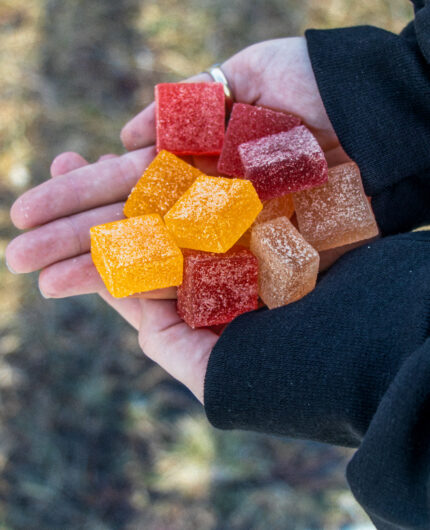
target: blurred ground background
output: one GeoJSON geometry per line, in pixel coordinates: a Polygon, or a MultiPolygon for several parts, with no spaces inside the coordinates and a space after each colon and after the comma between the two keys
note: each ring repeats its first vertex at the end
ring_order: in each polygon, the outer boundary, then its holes
{"type": "MultiPolygon", "coordinates": [[[[42,299],[37,289],[37,276],[13,277],[1,262],[0,283],[0,530],[34,530],[78,529],[82,530],[307,529],[369,528],[368,521],[348,492],[343,472],[351,452],[323,445],[238,432],[218,432],[211,428],[191,395],[140,354],[134,332],[94,295],[61,301],[42,299]]],[[[92,161],[105,152],[122,152],[118,137],[122,125],[151,99],[154,82],[173,81],[197,72],[257,40],[300,34],[307,27],[331,27],[368,23],[399,31],[413,13],[407,0],[306,0],[215,0],[91,0],[0,0],[0,249],[3,258],[6,242],[17,232],[10,226],[8,210],[16,195],[47,178],[51,159],[62,150],[76,150],[92,161]]]]}

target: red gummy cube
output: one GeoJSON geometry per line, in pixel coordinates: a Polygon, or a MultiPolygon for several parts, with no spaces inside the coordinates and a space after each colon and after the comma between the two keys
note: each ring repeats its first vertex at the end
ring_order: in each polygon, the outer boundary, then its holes
{"type": "Polygon", "coordinates": [[[218,163],[218,171],[226,175],[234,177],[244,177],[244,171],[238,149],[240,144],[266,136],[289,130],[301,124],[301,119],[293,115],[275,111],[262,107],[241,103],[234,103],[225,136],[222,151],[218,163]]]}
{"type": "Polygon", "coordinates": [[[224,254],[213,253],[183,249],[184,259],[184,266],[183,283],[178,287],[177,298],[177,308],[179,316],[192,328],[211,326],[228,323],[238,315],[258,308],[258,263],[256,258],[249,250],[239,246],[235,246],[224,254]]]}
{"type": "Polygon", "coordinates": [[[324,153],[314,136],[305,126],[299,126],[290,130],[245,143],[239,146],[239,152],[245,171],[245,178],[251,180],[261,200],[267,200],[275,197],[321,185],[328,180],[328,168],[324,153]]]}
{"type": "Polygon", "coordinates": [[[155,86],[157,151],[166,150],[177,155],[215,155],[220,153],[223,145],[225,122],[225,97],[222,83],[162,83],[155,86]]]}

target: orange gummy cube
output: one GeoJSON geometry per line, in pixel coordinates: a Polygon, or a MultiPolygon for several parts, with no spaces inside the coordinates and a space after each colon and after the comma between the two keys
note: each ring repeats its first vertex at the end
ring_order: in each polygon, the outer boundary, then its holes
{"type": "Polygon", "coordinates": [[[131,192],[124,206],[124,216],[131,217],[153,213],[157,213],[163,216],[192,184],[197,177],[204,174],[200,171],[168,151],[162,150],[158,154],[150,164],[131,192]]]}
{"type": "Polygon", "coordinates": [[[109,292],[115,297],[123,297],[137,293],[165,287],[176,286],[182,282],[183,264],[183,255],[158,214],[151,214],[99,225],[91,228],[91,253],[93,261],[109,292]]]}
{"type": "Polygon", "coordinates": [[[223,253],[229,250],[252,224],[262,209],[262,204],[251,182],[246,180],[220,177],[201,176],[197,178],[193,184],[168,212],[165,216],[166,225],[173,235],[179,247],[218,253],[223,253]]]}
{"type": "Polygon", "coordinates": [[[300,233],[316,250],[321,251],[349,244],[376,236],[379,230],[372,209],[364,191],[358,166],[353,161],[329,169],[328,181],[320,186],[294,193],[293,198],[300,233]]]}
{"type": "Polygon", "coordinates": [[[254,223],[244,234],[239,241],[238,244],[248,247],[250,246],[251,230],[256,225],[275,218],[284,216],[290,219],[294,212],[294,207],[292,194],[288,194],[286,195],[280,196],[263,202],[263,209],[257,217],[254,223]]]}

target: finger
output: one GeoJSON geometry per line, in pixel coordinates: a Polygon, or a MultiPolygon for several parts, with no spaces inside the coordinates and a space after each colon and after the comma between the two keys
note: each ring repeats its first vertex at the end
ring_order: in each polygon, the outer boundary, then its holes
{"type": "MultiPolygon", "coordinates": [[[[127,321],[137,330],[140,320],[140,304],[133,301],[115,299],[108,293],[106,289],[102,289],[98,294],[122,316],[127,321]]],[[[63,174],[88,164],[88,162],[79,155],[75,158],[76,153],[64,153],[60,165],[54,166],[51,171],[52,178],[60,174],[63,174]]],[[[94,275],[95,282],[99,283],[99,279],[94,275]]],[[[105,155],[110,158],[117,156],[115,155],[105,155]]],[[[94,267],[92,272],[94,273],[94,267]]]]}
{"type": "Polygon", "coordinates": [[[156,362],[176,379],[186,385],[203,404],[203,388],[208,359],[211,351],[218,339],[217,335],[209,330],[193,330],[177,316],[176,303],[169,301],[141,300],[141,319],[139,331],[139,343],[146,355],[156,362]]]}
{"type": "Polygon", "coordinates": [[[85,253],[90,249],[90,228],[97,225],[123,219],[123,203],[117,203],[60,219],[20,235],[10,242],[6,250],[6,259],[14,271],[18,273],[26,273],[35,271],[59,261],[85,253]]]}
{"type": "MultiPolygon", "coordinates": [[[[120,137],[125,148],[130,151],[143,147],[151,145],[155,143],[155,103],[153,102],[138,114],[123,127],[120,137]]],[[[201,73],[186,80],[183,82],[207,82],[213,79],[206,73],[201,73]]]]}
{"type": "Polygon", "coordinates": [[[137,330],[141,319],[141,310],[139,301],[130,298],[122,299],[114,298],[104,289],[99,292],[99,295],[112,307],[131,325],[137,330]]]}
{"type": "Polygon", "coordinates": [[[100,156],[98,160],[98,162],[115,158],[118,158],[118,155],[114,154],[105,154],[101,156],[100,156]]]}
{"type": "Polygon", "coordinates": [[[169,287],[167,288],[163,288],[145,292],[137,293],[133,295],[129,296],[129,298],[137,298],[152,299],[171,300],[175,300],[177,297],[177,287],[169,287]]]}
{"type": "Polygon", "coordinates": [[[77,153],[73,152],[65,152],[57,156],[53,161],[50,168],[51,176],[54,177],[67,173],[85,166],[89,164],[82,156],[77,153]]]}
{"type": "MultiPolygon", "coordinates": [[[[43,269],[39,276],[39,289],[46,298],[61,298],[86,294],[90,294],[99,292],[105,288],[103,281],[93,263],[90,252],[76,257],[55,263],[43,269]]],[[[159,289],[126,297],[140,299],[144,298],[153,299],[167,299],[171,300],[176,298],[176,288],[172,287],[173,288],[159,289]]]]}
{"type": "Polygon", "coordinates": [[[25,229],[40,225],[62,217],[126,199],[130,191],[154,157],[155,153],[155,148],[148,148],[126,154],[115,159],[110,159],[83,167],[43,183],[23,194],[13,205],[11,209],[11,217],[13,222],[18,228],[25,229]]]}
{"type": "Polygon", "coordinates": [[[340,145],[337,146],[325,152],[325,156],[329,167],[333,167],[351,161],[349,157],[340,145]]]}
{"type": "Polygon", "coordinates": [[[41,272],[39,276],[39,289],[45,298],[60,298],[100,292],[105,286],[99,274],[92,261],[90,252],[82,255],[56,263],[45,268],[41,272]]]}

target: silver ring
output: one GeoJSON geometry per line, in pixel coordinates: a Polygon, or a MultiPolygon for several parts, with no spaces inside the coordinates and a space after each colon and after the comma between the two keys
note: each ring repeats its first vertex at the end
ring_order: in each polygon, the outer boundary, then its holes
{"type": "Polygon", "coordinates": [[[217,63],[208,68],[205,72],[209,74],[215,82],[222,83],[224,90],[227,110],[230,111],[233,104],[234,100],[233,92],[223,71],[221,68],[221,64],[217,63]]]}

